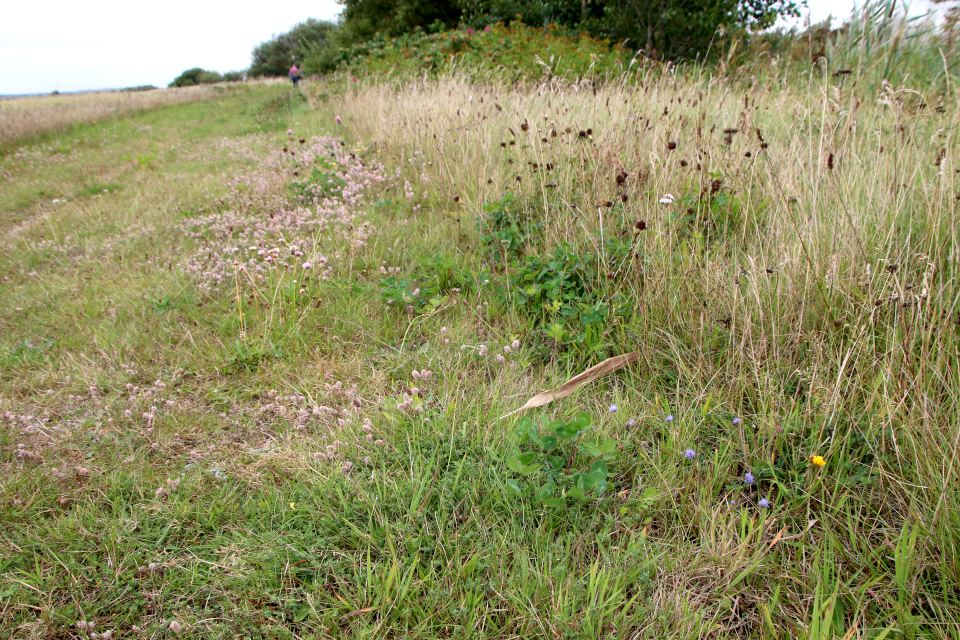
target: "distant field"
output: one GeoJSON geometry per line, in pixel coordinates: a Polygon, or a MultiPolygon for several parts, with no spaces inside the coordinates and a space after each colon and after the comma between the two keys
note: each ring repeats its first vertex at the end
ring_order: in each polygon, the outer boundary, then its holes
{"type": "Polygon", "coordinates": [[[417,81],[328,80],[292,89],[272,85],[42,101],[3,109],[3,118],[50,112],[53,126],[25,118],[19,132],[71,130],[8,149],[0,168],[0,638],[957,638],[960,627],[960,419],[960,347],[958,107],[951,87],[873,84],[817,71],[787,78],[772,65],[768,73],[738,80],[648,67],[606,82],[480,83],[449,75],[417,81]],[[636,361],[551,403],[500,419],[536,395],[613,356],[635,353],[636,361]]]}
{"type": "MultiPolygon", "coordinates": [[[[229,93],[247,90],[247,85],[236,85],[226,84],[164,89],[139,92],[108,91],[72,94],[18,97],[0,99],[0,149],[39,135],[62,132],[71,126],[122,117],[166,105],[203,100],[229,93]]],[[[276,84],[278,81],[257,81],[257,84],[276,84]]]]}

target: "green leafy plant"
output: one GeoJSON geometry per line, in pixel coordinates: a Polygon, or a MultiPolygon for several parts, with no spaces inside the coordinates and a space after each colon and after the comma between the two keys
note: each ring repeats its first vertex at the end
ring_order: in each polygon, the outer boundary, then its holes
{"type": "Polygon", "coordinates": [[[511,259],[522,257],[528,246],[539,244],[542,240],[543,223],[534,220],[530,212],[514,194],[508,192],[498,201],[484,204],[483,208],[485,213],[477,218],[481,242],[487,250],[487,256],[494,262],[507,262],[511,259]]]}
{"type": "Polygon", "coordinates": [[[405,310],[410,311],[417,315],[437,309],[446,300],[446,296],[442,296],[436,283],[419,286],[409,278],[388,277],[380,280],[380,299],[388,306],[400,311],[405,310]]]}
{"type": "Polygon", "coordinates": [[[508,471],[506,485],[510,493],[528,497],[547,508],[562,508],[571,499],[584,501],[594,499],[602,495],[608,487],[609,463],[616,451],[616,442],[611,438],[600,441],[596,438],[583,438],[584,434],[591,424],[590,415],[581,412],[575,420],[569,422],[557,421],[539,425],[528,417],[521,418],[517,429],[508,435],[517,449],[504,459],[508,471]]]}

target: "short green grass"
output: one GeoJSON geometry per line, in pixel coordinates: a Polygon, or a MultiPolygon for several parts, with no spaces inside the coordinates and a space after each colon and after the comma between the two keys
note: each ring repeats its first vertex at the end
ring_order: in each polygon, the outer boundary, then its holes
{"type": "Polygon", "coordinates": [[[954,152],[957,112],[919,114],[907,99],[887,107],[832,86],[763,77],[754,84],[652,75],[600,88],[476,86],[452,76],[400,87],[332,82],[298,92],[268,87],[77,128],[3,157],[0,347],[0,638],[90,637],[409,638],[741,638],[956,638],[960,615],[956,465],[958,366],[954,152]],[[581,437],[614,438],[607,491],[553,507],[511,490],[526,483],[506,462],[534,445],[513,442],[518,418],[497,418],[605,357],[637,350],[640,362],[528,415],[567,422],[586,411],[593,423],[581,437]],[[859,129],[843,128],[857,100],[859,129]]]}

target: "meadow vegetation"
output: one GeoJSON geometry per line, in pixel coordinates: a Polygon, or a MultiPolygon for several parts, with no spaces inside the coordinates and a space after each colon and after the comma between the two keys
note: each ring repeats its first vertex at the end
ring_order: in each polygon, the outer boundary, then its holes
{"type": "Polygon", "coordinates": [[[614,75],[525,79],[445,68],[430,76],[337,74],[301,87],[260,86],[75,127],[7,152],[2,159],[0,283],[0,638],[237,637],[262,638],[956,638],[960,622],[960,470],[958,464],[960,365],[958,102],[950,73],[891,82],[876,72],[890,46],[845,70],[819,63],[799,73],[769,57],[746,73],[636,61],[614,75]],[[507,416],[531,397],[610,357],[637,352],[636,362],[545,407],[507,416]]]}
{"type": "MultiPolygon", "coordinates": [[[[48,134],[70,133],[72,127],[79,125],[96,124],[169,105],[212,99],[236,92],[248,92],[248,88],[238,85],[216,86],[204,85],[154,91],[154,87],[135,87],[130,90],[94,92],[72,95],[55,95],[6,98],[0,101],[0,150],[7,153],[21,140],[39,139],[48,134]]],[[[276,80],[260,80],[268,83],[276,80]]]]}

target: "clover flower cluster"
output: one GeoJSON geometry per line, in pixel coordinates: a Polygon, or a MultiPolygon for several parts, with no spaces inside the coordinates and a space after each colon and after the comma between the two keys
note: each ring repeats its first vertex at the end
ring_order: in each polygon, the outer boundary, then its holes
{"type": "MultiPolygon", "coordinates": [[[[195,275],[201,292],[211,295],[219,291],[225,282],[233,283],[235,270],[246,270],[251,277],[242,279],[251,284],[279,269],[331,268],[329,254],[339,257],[333,250],[340,246],[353,254],[364,247],[377,229],[363,215],[364,194],[372,188],[389,180],[383,164],[368,165],[342,146],[338,138],[313,138],[311,145],[295,150],[276,151],[265,158],[256,152],[257,165],[235,175],[221,177],[229,193],[215,203],[215,212],[191,218],[181,224],[180,229],[193,244],[193,250],[178,267],[195,275]],[[312,183],[292,180],[321,162],[330,169],[341,188],[334,192],[317,191],[300,205],[291,205],[286,195],[287,186],[293,183],[307,189],[315,187],[312,183]]],[[[319,277],[329,277],[329,270],[319,277]]]]}

